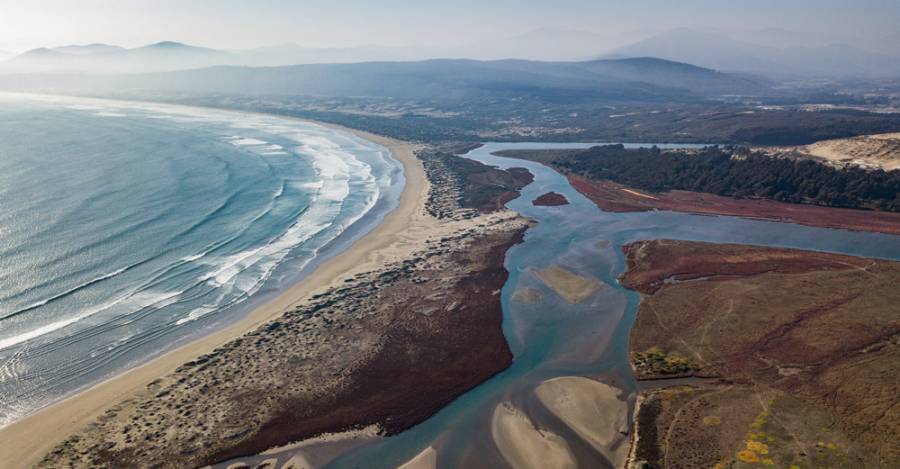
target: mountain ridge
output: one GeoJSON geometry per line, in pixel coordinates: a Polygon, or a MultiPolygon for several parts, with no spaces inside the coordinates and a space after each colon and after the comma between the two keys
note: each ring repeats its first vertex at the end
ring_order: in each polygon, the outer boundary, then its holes
{"type": "Polygon", "coordinates": [[[608,56],[624,57],[651,56],[699,65],[708,68],[730,72],[750,73],[782,78],[895,78],[900,76],[900,58],[867,51],[855,46],[841,43],[829,43],[814,46],[800,45],[780,48],[740,41],[726,36],[687,28],[677,28],[611,51],[608,56]]]}
{"type": "Polygon", "coordinates": [[[312,64],[275,67],[253,67],[221,65],[198,69],[123,75],[48,74],[0,75],[0,89],[23,91],[67,90],[74,92],[96,89],[113,90],[144,90],[195,93],[234,93],[244,95],[300,95],[346,97],[363,96],[388,98],[457,101],[488,98],[507,99],[518,97],[546,99],[556,102],[576,102],[580,100],[643,101],[679,100],[692,101],[707,99],[723,94],[744,94],[768,90],[768,84],[691,65],[653,58],[597,60],[585,62],[549,62],[518,60],[480,61],[468,59],[433,59],[424,61],[368,62],[345,64],[312,64]]]}

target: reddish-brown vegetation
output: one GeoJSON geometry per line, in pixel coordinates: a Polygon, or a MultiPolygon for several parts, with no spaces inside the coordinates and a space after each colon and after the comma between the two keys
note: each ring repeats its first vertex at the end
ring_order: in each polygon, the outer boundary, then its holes
{"type": "MultiPolygon", "coordinates": [[[[893,410],[899,402],[895,391],[900,383],[900,305],[900,263],[797,250],[677,241],[644,241],[625,246],[629,269],[621,283],[644,294],[631,336],[632,357],[645,359],[648,352],[686,357],[699,365],[703,374],[722,376],[725,383],[706,383],[697,388],[648,393],[649,413],[638,418],[642,426],[656,420],[651,437],[656,443],[642,442],[643,457],[684,463],[685,454],[671,452],[673,441],[664,435],[679,435],[677,441],[688,441],[705,430],[684,415],[722,422],[723,426],[743,425],[751,412],[760,413],[756,426],[744,429],[745,437],[720,441],[715,454],[707,452],[701,459],[706,464],[756,458],[786,467],[792,464],[843,467],[896,467],[900,462],[900,452],[895,443],[900,436],[900,415],[893,410]],[[736,401],[729,403],[721,399],[730,392],[736,401]],[[747,412],[733,413],[737,408],[745,408],[747,412]]],[[[637,368],[639,380],[658,377],[641,373],[665,368],[637,368]]]]}
{"type": "Polygon", "coordinates": [[[766,273],[780,273],[784,274],[801,273],[816,270],[845,270],[849,268],[860,269],[875,263],[869,259],[819,252],[725,244],[693,243],[660,240],[629,245],[626,250],[627,273],[622,278],[623,285],[630,289],[652,295],[666,283],[674,284],[696,279],[725,280],[753,276],[766,273]]]}
{"type": "Polygon", "coordinates": [[[558,206],[570,204],[566,197],[561,194],[554,192],[548,192],[538,197],[532,201],[533,205],[538,206],[558,206]]]}
{"type": "Polygon", "coordinates": [[[795,223],[810,226],[896,234],[900,234],[900,213],[826,207],[811,205],[783,203],[770,200],[742,199],[689,191],[673,191],[661,193],[643,194],[620,184],[604,180],[592,180],[570,173],[567,177],[572,186],[591,200],[602,210],[613,212],[626,212],[663,210],[711,215],[734,216],[795,223]]]}
{"type": "Polygon", "coordinates": [[[410,301],[402,304],[381,300],[396,307],[387,313],[394,317],[385,343],[374,358],[350,375],[350,382],[337,394],[317,402],[299,401],[285,404],[280,414],[263,425],[253,438],[211,456],[205,464],[258,453],[273,447],[315,436],[378,424],[389,436],[423,421],[460,395],[508,367],[513,358],[502,331],[502,312],[499,295],[495,293],[501,289],[508,275],[503,263],[509,247],[522,241],[525,229],[514,233],[504,233],[481,240],[486,249],[476,249],[470,254],[456,254],[459,262],[469,265],[478,262],[473,256],[480,257],[482,267],[458,283],[451,297],[441,301],[446,304],[458,299],[460,307],[452,309],[442,308],[423,318],[423,311],[436,309],[426,297],[431,288],[429,282],[418,283],[398,281],[382,290],[382,297],[411,296],[410,301]],[[421,292],[410,296],[412,290],[421,292]]]}

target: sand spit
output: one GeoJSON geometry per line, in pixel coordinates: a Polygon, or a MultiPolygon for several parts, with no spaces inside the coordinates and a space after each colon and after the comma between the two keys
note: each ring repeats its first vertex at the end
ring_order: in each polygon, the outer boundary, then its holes
{"type": "Polygon", "coordinates": [[[615,467],[621,467],[626,457],[627,445],[621,444],[628,431],[627,403],[621,399],[622,391],[606,384],[588,378],[571,376],[557,378],[545,381],[534,390],[535,394],[543,405],[586,441],[613,463],[615,467]]]}
{"type": "Polygon", "coordinates": [[[527,416],[509,403],[502,403],[495,408],[492,420],[492,434],[494,442],[507,462],[515,469],[541,469],[574,468],[578,466],[569,447],[563,438],[551,432],[537,428],[527,416]]]}
{"type": "Polygon", "coordinates": [[[428,447],[415,457],[406,463],[398,467],[398,469],[435,469],[437,466],[437,451],[432,447],[428,447]]]}
{"type": "Polygon", "coordinates": [[[580,275],[573,272],[560,266],[553,266],[535,271],[535,274],[550,288],[567,302],[574,304],[583,302],[603,287],[603,283],[599,280],[593,277],[580,275]]]}
{"type": "MultiPolygon", "coordinates": [[[[527,223],[510,211],[447,223],[454,231],[442,231],[442,236],[421,241],[424,246],[402,261],[390,262],[375,270],[351,275],[338,284],[258,328],[178,368],[116,406],[56,448],[40,464],[48,466],[130,467],[139,461],[162,467],[200,466],[225,461],[236,463],[273,447],[327,433],[378,424],[386,434],[394,434],[424,420],[459,395],[506,368],[513,359],[502,333],[502,317],[499,293],[508,276],[502,266],[507,248],[522,238],[527,223]]],[[[303,448],[298,451],[309,463],[320,463],[313,452],[303,448]]],[[[283,460],[292,456],[291,452],[281,452],[283,460]]]]}

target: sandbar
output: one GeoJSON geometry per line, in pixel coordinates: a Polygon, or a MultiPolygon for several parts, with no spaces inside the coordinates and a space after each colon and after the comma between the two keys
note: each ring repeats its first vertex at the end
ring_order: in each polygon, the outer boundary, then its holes
{"type": "Polygon", "coordinates": [[[628,432],[627,404],[620,398],[622,391],[604,383],[587,378],[574,376],[567,376],[544,381],[534,390],[535,394],[543,405],[586,441],[612,461],[618,468],[624,461],[626,455],[620,451],[614,453],[611,448],[616,443],[623,439],[623,434],[628,432]]]}
{"type": "Polygon", "coordinates": [[[603,283],[596,278],[577,274],[560,266],[552,266],[535,271],[535,274],[550,288],[567,302],[574,304],[583,302],[603,287],[603,283]]]}
{"type": "Polygon", "coordinates": [[[515,469],[532,469],[576,468],[577,464],[571,451],[564,439],[554,433],[537,428],[527,416],[509,403],[502,403],[495,408],[492,420],[492,435],[495,443],[506,461],[515,469]]]}

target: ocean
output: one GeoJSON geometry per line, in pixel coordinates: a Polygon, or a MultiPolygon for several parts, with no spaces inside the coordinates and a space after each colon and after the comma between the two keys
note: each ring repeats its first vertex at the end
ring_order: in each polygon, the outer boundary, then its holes
{"type": "Polygon", "coordinates": [[[237,319],[298,280],[314,266],[375,226],[397,203],[403,184],[402,166],[383,147],[340,130],[288,118],[167,105],[42,96],[0,95],[0,426],[237,319]]]}

